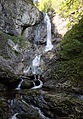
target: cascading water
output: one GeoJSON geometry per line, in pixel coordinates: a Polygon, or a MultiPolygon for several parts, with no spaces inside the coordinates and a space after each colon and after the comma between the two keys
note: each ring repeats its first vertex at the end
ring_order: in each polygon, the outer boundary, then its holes
{"type": "Polygon", "coordinates": [[[16,89],[16,90],[20,90],[21,88],[21,84],[22,86],[23,78],[18,85],[16,89]]]}
{"type": "Polygon", "coordinates": [[[33,80],[34,87],[30,89],[34,89],[41,88],[43,86],[43,82],[40,80],[40,76],[41,70],[40,65],[41,61],[40,63],[41,55],[40,53],[39,55],[35,55],[37,56],[33,59],[32,64],[32,72],[34,76],[34,79],[39,81],[40,85],[38,86],[37,87],[34,81],[33,80]],[[38,75],[38,78],[35,76],[38,75]]]}
{"type": "Polygon", "coordinates": [[[43,119],[49,119],[49,118],[44,116],[44,115],[40,109],[41,108],[35,107],[37,106],[30,105],[23,100],[22,101],[23,103],[28,106],[36,110],[43,119]]]}
{"type": "Polygon", "coordinates": [[[40,61],[41,55],[39,54],[40,55],[35,55],[37,56],[33,59],[32,64],[32,73],[35,75],[39,74],[38,68],[40,65],[40,61]]]}
{"type": "MultiPolygon", "coordinates": [[[[40,76],[42,69],[41,71],[41,67],[40,64],[41,66],[41,61],[40,61],[42,53],[39,53],[39,50],[37,45],[36,42],[40,37],[40,31],[37,31],[35,37],[34,45],[38,53],[37,55],[36,53],[36,55],[32,62],[32,66],[28,67],[26,67],[23,71],[24,74],[28,73],[31,67],[32,71],[33,76],[34,74],[34,79],[33,84],[35,86],[30,89],[34,89],[41,88],[43,86],[43,82],[41,81],[39,76],[40,76]],[[35,80],[39,80],[37,81],[40,83],[37,87],[35,81],[35,80]]],[[[50,19],[47,13],[46,12],[44,20],[47,26],[47,41],[46,46],[44,51],[47,52],[51,50],[52,50],[53,47],[51,39],[51,24],[50,19]]]]}
{"type": "Polygon", "coordinates": [[[47,44],[46,42],[45,52],[52,50],[53,46],[51,40],[51,24],[48,14],[46,13],[44,20],[46,22],[47,26],[47,44]]]}
{"type": "Polygon", "coordinates": [[[28,67],[28,65],[23,71],[24,74],[27,74],[30,70],[31,66],[28,67]]]}
{"type": "Polygon", "coordinates": [[[39,75],[37,80],[39,81],[40,85],[36,86],[35,82],[33,82],[34,86],[34,87],[30,89],[37,89],[42,87],[43,86],[43,82],[40,80],[40,76],[39,75]]]}
{"type": "Polygon", "coordinates": [[[17,113],[13,115],[10,119],[18,119],[15,117],[19,114],[17,113]]]}

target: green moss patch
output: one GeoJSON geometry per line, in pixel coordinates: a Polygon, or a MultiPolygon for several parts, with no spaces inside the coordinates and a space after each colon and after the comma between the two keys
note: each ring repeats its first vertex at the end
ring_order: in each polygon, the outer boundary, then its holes
{"type": "Polygon", "coordinates": [[[72,29],[66,33],[62,41],[61,46],[61,52],[60,50],[61,59],[64,59],[62,60],[61,61],[56,63],[57,68],[58,66],[57,71],[59,78],[74,79],[83,79],[83,17],[79,22],[78,24],[74,25],[72,29]]]}

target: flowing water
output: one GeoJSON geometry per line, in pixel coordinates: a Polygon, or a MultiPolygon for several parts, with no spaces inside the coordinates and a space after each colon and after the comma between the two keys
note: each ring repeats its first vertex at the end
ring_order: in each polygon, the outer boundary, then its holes
{"type": "Polygon", "coordinates": [[[32,108],[36,110],[43,119],[48,119],[50,118],[46,117],[45,116],[39,108],[32,105],[31,106],[32,108]]]}
{"type": "Polygon", "coordinates": [[[53,47],[51,39],[51,24],[50,19],[47,13],[46,14],[44,20],[46,22],[47,26],[47,43],[45,48],[45,52],[52,50],[53,47]]]}
{"type": "Polygon", "coordinates": [[[42,88],[43,84],[43,83],[39,78],[38,80],[40,84],[37,86],[36,86],[35,82],[33,82],[34,86],[35,87],[30,88],[33,89],[35,89],[42,88]]]}
{"type": "Polygon", "coordinates": [[[24,74],[27,74],[30,70],[31,66],[28,67],[28,65],[23,71],[24,74]]]}
{"type": "MultiPolygon", "coordinates": [[[[32,73],[34,76],[34,80],[38,80],[39,81],[39,85],[37,87],[34,81],[33,82],[34,87],[30,88],[33,89],[41,88],[43,86],[43,82],[40,80],[39,76],[40,76],[42,71],[41,68],[41,57],[43,52],[41,54],[40,52],[36,43],[36,42],[39,38],[40,34],[40,31],[37,31],[35,37],[34,45],[36,49],[37,53],[35,57],[32,61],[32,65],[28,67],[28,65],[23,71],[23,73],[26,74],[31,70],[29,69],[32,69],[32,73]]],[[[46,12],[44,20],[47,26],[47,44],[46,42],[45,50],[44,51],[47,52],[51,50],[52,50],[53,47],[51,39],[51,24],[50,19],[47,13],[46,12]]]]}
{"type": "Polygon", "coordinates": [[[17,117],[15,117],[19,114],[17,113],[13,115],[10,119],[17,119],[17,117]]]}
{"type": "Polygon", "coordinates": [[[38,112],[40,116],[44,119],[48,119],[50,118],[46,117],[45,116],[39,108],[35,106],[27,104],[23,99],[22,101],[25,105],[29,106],[38,112]]]}
{"type": "MultiPolygon", "coordinates": [[[[28,74],[28,73],[30,70],[31,68],[32,73],[34,76],[33,84],[34,86],[30,89],[35,89],[42,88],[43,84],[43,83],[40,78],[41,72],[42,72],[41,67],[41,57],[43,52],[41,53],[39,53],[39,48],[38,50],[37,44],[33,45],[36,46],[37,54],[36,54],[34,59],[32,60],[32,64],[31,65],[26,67],[23,71],[24,74],[28,74]],[[37,86],[35,81],[38,81],[39,82],[39,86],[38,84],[37,86]]],[[[51,50],[52,50],[53,47],[51,39],[51,24],[48,14],[46,13],[45,17],[44,21],[45,20],[47,27],[47,41],[45,49],[45,52],[47,52],[51,50]]],[[[22,99],[21,98],[22,103],[26,104],[25,105],[30,107],[37,111],[42,118],[43,119],[50,119],[47,117],[45,117],[41,110],[39,108],[32,105],[30,105],[27,103],[22,99]]],[[[18,85],[18,88],[17,86],[16,90],[20,90],[21,88],[22,82],[23,84],[23,78],[18,85]]],[[[17,119],[17,117],[15,117],[19,114],[17,113],[13,114],[13,116],[9,119],[17,119]]],[[[13,104],[13,100],[11,100],[10,106],[11,104],[10,108],[13,104]]],[[[15,45],[14,50],[18,51],[16,50],[18,49],[17,46],[16,47],[15,45]]]]}
{"type": "Polygon", "coordinates": [[[40,73],[38,69],[39,69],[41,56],[39,53],[39,55],[35,55],[37,56],[33,59],[32,64],[32,72],[35,76],[36,75],[40,73]]]}
{"type": "Polygon", "coordinates": [[[18,85],[16,89],[16,90],[20,90],[21,88],[21,84],[22,86],[23,78],[18,85]]]}

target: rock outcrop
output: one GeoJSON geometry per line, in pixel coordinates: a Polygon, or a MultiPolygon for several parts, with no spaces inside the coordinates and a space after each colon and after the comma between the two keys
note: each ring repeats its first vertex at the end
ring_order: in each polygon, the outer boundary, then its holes
{"type": "Polygon", "coordinates": [[[42,15],[38,10],[33,4],[32,5],[30,0],[27,2],[23,0],[12,0],[14,1],[8,0],[1,0],[0,5],[0,30],[8,34],[17,36],[23,34],[24,30],[28,27],[33,26],[39,23],[43,17],[42,16],[42,15]]]}
{"type": "Polygon", "coordinates": [[[25,61],[23,62],[28,62],[28,64],[29,66],[33,58],[34,50],[33,44],[35,35],[35,30],[36,28],[40,23],[43,19],[43,14],[32,4],[34,3],[29,0],[27,2],[24,0],[12,0],[14,1],[8,0],[1,0],[0,3],[0,78],[1,82],[6,84],[14,82],[18,79],[20,79],[20,76],[23,75],[23,70],[27,65],[27,63],[24,65],[25,64],[21,61],[25,59],[25,61]],[[32,51],[32,55],[31,57],[31,53],[32,51]],[[4,79],[6,80],[3,80],[4,79]]]}

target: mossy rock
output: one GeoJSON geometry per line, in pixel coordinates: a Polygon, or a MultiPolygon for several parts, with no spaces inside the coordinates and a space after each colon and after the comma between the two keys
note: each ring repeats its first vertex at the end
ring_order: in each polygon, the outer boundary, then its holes
{"type": "Polygon", "coordinates": [[[33,5],[33,0],[25,0],[26,2],[33,5]]]}

